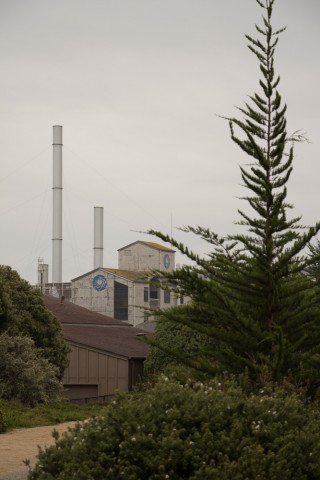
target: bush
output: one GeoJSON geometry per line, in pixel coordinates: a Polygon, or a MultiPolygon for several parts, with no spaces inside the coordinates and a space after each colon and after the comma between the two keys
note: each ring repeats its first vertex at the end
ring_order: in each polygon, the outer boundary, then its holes
{"type": "Polygon", "coordinates": [[[24,336],[32,338],[36,348],[41,349],[43,356],[52,364],[58,367],[58,375],[60,380],[63,376],[64,371],[68,364],[68,359],[67,355],[70,350],[64,338],[60,323],[48,309],[45,305],[40,290],[34,288],[26,281],[21,278],[17,272],[13,270],[8,266],[0,265],[0,333],[7,333],[13,336],[24,336]]]}
{"type": "Polygon", "coordinates": [[[3,433],[7,431],[7,422],[4,414],[2,410],[0,408],[0,433],[3,433]]]}
{"type": "Polygon", "coordinates": [[[0,410],[3,414],[6,422],[8,431],[19,428],[28,428],[58,424],[66,422],[83,420],[100,414],[108,408],[108,404],[104,403],[100,403],[78,404],[67,401],[51,402],[47,404],[43,404],[37,405],[31,408],[22,404],[18,401],[2,400],[0,402],[0,410]]]}
{"type": "Polygon", "coordinates": [[[61,398],[62,386],[57,378],[58,374],[58,368],[50,363],[47,359],[41,356],[41,350],[36,348],[31,338],[18,336],[13,337],[7,334],[2,334],[0,337],[0,398],[11,400],[18,400],[27,405],[33,406],[39,403],[46,403],[50,401],[55,401],[61,398]]]}
{"type": "Polygon", "coordinates": [[[163,376],[158,383],[144,391],[117,395],[103,417],[98,417],[87,423],[78,425],[66,435],[56,439],[56,445],[39,451],[39,461],[29,473],[29,480],[69,479],[88,480],[112,479],[141,480],[179,479],[260,480],[296,480],[320,478],[320,417],[318,412],[311,407],[307,407],[296,395],[286,396],[283,392],[267,393],[262,391],[257,395],[246,396],[239,388],[230,383],[213,380],[205,384],[189,380],[184,384],[163,376]]]}

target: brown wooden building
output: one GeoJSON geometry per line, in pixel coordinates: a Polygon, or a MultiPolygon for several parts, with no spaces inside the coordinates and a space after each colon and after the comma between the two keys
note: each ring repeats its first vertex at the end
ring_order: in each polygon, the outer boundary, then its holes
{"type": "Polygon", "coordinates": [[[71,349],[69,356],[69,365],[64,373],[63,382],[66,397],[73,400],[108,397],[113,395],[117,390],[128,391],[141,380],[143,373],[143,364],[148,351],[148,346],[140,339],[146,332],[131,326],[128,322],[123,322],[84,308],[69,302],[61,303],[59,298],[44,295],[44,300],[47,307],[61,323],[64,335],[71,349]]]}

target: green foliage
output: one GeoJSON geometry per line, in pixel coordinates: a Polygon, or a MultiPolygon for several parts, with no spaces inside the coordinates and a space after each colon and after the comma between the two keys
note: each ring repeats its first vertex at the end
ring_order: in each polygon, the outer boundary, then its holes
{"type": "Polygon", "coordinates": [[[73,421],[79,421],[87,419],[91,417],[103,414],[108,406],[107,404],[86,404],[80,405],[65,401],[60,401],[57,403],[53,403],[37,405],[31,408],[22,404],[21,402],[4,400],[0,400],[0,409],[4,416],[7,426],[7,430],[11,430],[19,428],[29,428],[41,426],[52,425],[73,421]]]}
{"type": "Polygon", "coordinates": [[[161,273],[165,278],[164,283],[172,285],[179,295],[191,296],[193,303],[179,316],[175,310],[156,312],[170,321],[182,324],[210,338],[212,348],[196,360],[186,357],[185,362],[192,366],[213,374],[224,371],[240,374],[246,368],[251,379],[259,385],[266,366],[272,378],[276,382],[289,375],[310,386],[310,395],[320,386],[320,291],[304,272],[314,263],[315,259],[303,253],[305,248],[320,229],[320,222],[310,228],[301,227],[299,217],[293,218],[288,217],[291,206],[287,200],[287,185],[292,171],[294,142],[297,138],[288,136],[286,128],[285,108],[278,90],[279,78],[275,73],[274,56],[279,34],[282,30],[274,31],[271,21],[274,0],[263,0],[257,2],[264,11],[263,26],[257,27],[258,39],[246,35],[250,49],[258,59],[262,77],[259,83],[261,91],[250,96],[249,102],[239,110],[245,119],[228,118],[232,139],[250,158],[249,166],[240,166],[243,184],[249,193],[243,198],[250,211],[239,210],[240,219],[239,224],[247,229],[247,234],[235,234],[222,238],[208,229],[200,227],[186,227],[184,231],[196,234],[209,243],[212,249],[209,258],[201,258],[186,247],[160,232],[149,231],[169,243],[195,262],[195,267],[186,266],[171,273],[161,273]]]}
{"type": "Polygon", "coordinates": [[[38,462],[29,475],[29,480],[48,480],[53,478],[61,480],[76,478],[80,480],[124,479],[133,480],[185,479],[254,480],[302,480],[320,478],[320,448],[319,437],[320,419],[319,412],[304,405],[298,397],[281,391],[269,392],[262,391],[257,395],[246,396],[239,388],[226,381],[213,380],[205,384],[189,380],[183,384],[163,376],[158,383],[145,391],[118,395],[107,410],[105,416],[98,417],[85,424],[80,424],[66,436],[57,437],[56,445],[40,451],[38,462]]]}
{"type": "Polygon", "coordinates": [[[53,365],[45,358],[41,355],[41,351],[35,348],[34,341],[27,337],[17,336],[11,336],[7,334],[0,334],[0,398],[7,399],[15,399],[19,400],[24,404],[32,406],[38,403],[46,403],[60,399],[62,391],[62,385],[57,377],[58,373],[58,368],[53,365]]]}
{"type": "MultiPolygon", "coordinates": [[[[157,322],[155,331],[151,339],[147,342],[152,344],[144,364],[144,373],[148,375],[163,372],[166,368],[178,365],[183,365],[185,357],[196,359],[200,355],[204,355],[209,341],[208,337],[197,332],[188,327],[181,324],[163,321],[157,322]],[[174,356],[170,355],[174,348],[174,356]],[[162,345],[160,349],[157,345],[162,345]]],[[[176,308],[176,315],[181,315],[186,307],[176,308]]]]}
{"type": "Polygon", "coordinates": [[[312,260],[310,266],[309,264],[306,270],[306,273],[312,280],[316,282],[317,286],[319,286],[320,284],[320,242],[318,238],[317,240],[314,244],[310,244],[309,247],[309,253],[311,260],[312,260]]]}
{"type": "Polygon", "coordinates": [[[20,335],[32,337],[36,347],[42,350],[44,356],[54,365],[58,367],[58,375],[61,379],[67,364],[67,354],[69,349],[63,337],[61,327],[58,321],[51,313],[44,304],[40,291],[34,288],[26,281],[21,279],[17,272],[6,266],[0,266],[0,333],[5,331],[11,335],[20,335]]]}
{"type": "Polygon", "coordinates": [[[0,407],[0,434],[6,432],[8,428],[8,424],[7,423],[6,417],[2,409],[0,407]]]}

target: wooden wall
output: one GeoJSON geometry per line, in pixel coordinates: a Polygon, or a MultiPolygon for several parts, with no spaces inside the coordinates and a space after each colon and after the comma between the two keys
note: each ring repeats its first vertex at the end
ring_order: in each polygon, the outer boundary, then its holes
{"type": "Polygon", "coordinates": [[[88,348],[70,344],[71,350],[69,354],[69,365],[64,373],[63,384],[67,389],[68,385],[72,386],[79,385],[85,386],[98,385],[98,396],[113,395],[117,390],[128,391],[130,387],[129,382],[129,369],[128,360],[114,355],[93,350],[88,348]]]}

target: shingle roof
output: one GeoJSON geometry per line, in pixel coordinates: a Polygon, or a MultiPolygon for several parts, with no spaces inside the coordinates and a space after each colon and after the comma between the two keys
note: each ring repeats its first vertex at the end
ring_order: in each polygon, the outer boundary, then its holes
{"type": "Polygon", "coordinates": [[[145,358],[148,352],[149,346],[140,340],[141,335],[146,335],[145,330],[130,326],[127,322],[123,322],[101,314],[89,310],[69,302],[64,302],[62,305],[59,298],[44,295],[43,298],[47,307],[56,317],[60,321],[65,338],[68,342],[99,350],[128,358],[145,358]]]}
{"type": "Polygon", "coordinates": [[[145,358],[148,352],[149,346],[139,339],[139,333],[141,334],[142,330],[131,327],[118,327],[102,328],[97,326],[62,325],[64,336],[68,342],[99,350],[121,356],[127,358],[145,358]]]}
{"type": "Polygon", "coordinates": [[[92,325],[94,324],[103,326],[114,325],[119,326],[128,325],[128,323],[117,320],[110,317],[87,309],[70,302],[65,301],[62,305],[59,298],[47,295],[42,296],[47,307],[57,318],[62,324],[68,323],[73,324],[82,324],[80,325],[88,324],[92,325]]]}

